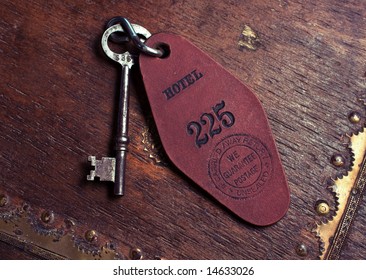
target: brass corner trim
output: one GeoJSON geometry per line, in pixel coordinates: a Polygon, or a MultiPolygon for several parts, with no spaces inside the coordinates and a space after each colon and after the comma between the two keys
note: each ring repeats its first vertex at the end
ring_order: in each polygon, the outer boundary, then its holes
{"type": "Polygon", "coordinates": [[[364,129],[360,132],[349,136],[350,140],[349,147],[353,156],[352,168],[347,175],[340,178],[335,179],[332,187],[332,190],[335,194],[338,204],[335,215],[329,220],[327,222],[318,224],[315,230],[316,235],[320,238],[321,246],[320,259],[339,259],[342,247],[344,243],[353,220],[360,201],[362,197],[366,181],[366,133],[364,129]]]}
{"type": "Polygon", "coordinates": [[[8,209],[0,209],[0,237],[0,241],[25,251],[35,256],[35,258],[60,260],[65,259],[82,259],[86,260],[101,259],[106,260],[119,259],[124,257],[116,251],[114,247],[107,243],[103,245],[99,242],[94,242],[76,234],[74,230],[68,229],[69,225],[66,219],[64,224],[50,225],[44,221],[44,215],[38,217],[28,210],[26,211],[21,207],[17,207],[10,204],[8,209]]]}

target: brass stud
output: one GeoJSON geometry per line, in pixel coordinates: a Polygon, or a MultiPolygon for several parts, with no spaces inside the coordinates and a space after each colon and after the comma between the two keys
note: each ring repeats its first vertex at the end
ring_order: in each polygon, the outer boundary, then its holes
{"type": "Polygon", "coordinates": [[[323,201],[321,201],[316,204],[316,211],[318,214],[323,216],[328,214],[330,210],[330,209],[329,205],[325,202],[323,201]]]}
{"type": "Polygon", "coordinates": [[[3,207],[7,205],[9,201],[8,196],[3,194],[1,195],[0,196],[0,207],[3,207]]]}
{"type": "Polygon", "coordinates": [[[344,157],[340,154],[336,154],[332,156],[331,161],[333,165],[337,167],[341,167],[344,166],[345,162],[345,161],[344,157]]]}
{"type": "Polygon", "coordinates": [[[89,230],[85,233],[85,237],[88,242],[92,242],[96,240],[97,238],[97,232],[94,230],[89,230]]]}
{"type": "Polygon", "coordinates": [[[74,226],[75,226],[75,222],[73,220],[69,219],[65,219],[64,221],[67,229],[69,229],[74,226]]]}
{"type": "Polygon", "coordinates": [[[155,255],[154,260],[168,260],[165,258],[160,256],[156,256],[155,255]]]}
{"type": "Polygon", "coordinates": [[[18,228],[19,229],[15,229],[14,232],[16,235],[23,235],[23,231],[22,230],[18,228]]]}
{"type": "Polygon", "coordinates": [[[45,223],[52,223],[54,220],[54,215],[52,211],[49,211],[48,210],[44,211],[41,215],[41,220],[45,223]]]}
{"type": "Polygon", "coordinates": [[[359,123],[361,119],[361,115],[357,112],[351,112],[348,117],[350,122],[354,124],[355,124],[359,123]]]}
{"type": "Polygon", "coordinates": [[[24,203],[22,207],[23,211],[27,211],[31,208],[30,207],[28,204],[24,203]]]}
{"type": "Polygon", "coordinates": [[[135,249],[131,249],[130,254],[130,258],[133,260],[139,260],[143,258],[143,255],[141,249],[137,248],[133,248],[135,249]]]}
{"type": "Polygon", "coordinates": [[[307,255],[308,254],[307,249],[307,247],[303,244],[299,244],[296,248],[296,252],[298,255],[303,257],[307,255]]]}

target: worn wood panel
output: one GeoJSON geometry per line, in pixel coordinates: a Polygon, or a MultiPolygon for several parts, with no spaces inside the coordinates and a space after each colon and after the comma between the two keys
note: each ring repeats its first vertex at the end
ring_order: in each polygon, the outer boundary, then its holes
{"type": "MultiPolygon", "coordinates": [[[[324,199],[334,208],[335,204],[332,194],[326,189],[330,178],[345,173],[350,164],[350,156],[344,144],[343,134],[357,132],[365,123],[351,124],[346,116],[355,109],[365,118],[363,103],[357,99],[365,97],[365,57],[366,41],[365,27],[366,4],[361,1],[153,1],[33,1],[2,1],[0,5],[0,132],[0,190],[11,198],[24,201],[33,208],[53,211],[57,217],[72,219],[81,235],[86,229],[94,229],[106,240],[114,243],[123,256],[127,256],[128,248],[141,248],[146,259],[160,256],[170,259],[316,259],[319,253],[319,242],[310,230],[319,218],[313,208],[317,200],[324,199]],[[113,198],[109,184],[86,181],[88,155],[105,156],[112,153],[112,136],[114,132],[119,69],[105,57],[99,45],[105,23],[114,15],[122,15],[154,32],[165,31],[177,33],[187,38],[210,55],[255,92],[261,101],[268,115],[289,182],[291,193],[291,205],[286,217],[273,226],[261,228],[246,224],[232,215],[191,182],[170,164],[164,165],[155,164],[144,150],[143,130],[152,126],[146,97],[137,68],[133,70],[133,85],[131,85],[130,150],[128,158],[126,195],[122,198],[113,198]],[[337,169],[330,164],[330,156],[337,152],[346,156],[346,167],[337,169]],[[307,256],[299,256],[295,251],[298,244],[306,244],[308,252],[307,256]],[[247,26],[258,37],[251,39],[240,34],[247,26]],[[251,48],[243,46],[243,42],[248,42],[251,48]]],[[[341,256],[341,258],[366,258],[364,231],[365,219],[363,201],[341,256]]]]}

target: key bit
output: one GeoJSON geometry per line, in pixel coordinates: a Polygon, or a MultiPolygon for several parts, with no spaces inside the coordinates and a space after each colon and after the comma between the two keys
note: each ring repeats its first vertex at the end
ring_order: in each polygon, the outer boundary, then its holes
{"type": "Polygon", "coordinates": [[[109,181],[114,182],[115,180],[115,173],[116,159],[114,158],[108,157],[104,157],[103,156],[101,160],[96,160],[96,156],[90,156],[89,155],[88,160],[95,169],[90,171],[90,175],[87,175],[87,180],[91,180],[91,181],[95,179],[95,177],[99,177],[100,181],[109,181]]]}
{"type": "MultiPolygon", "coordinates": [[[[100,160],[97,160],[95,156],[89,156],[88,159],[95,169],[90,171],[90,173],[87,177],[87,180],[93,180],[97,177],[99,177],[101,181],[109,181],[114,182],[114,195],[124,195],[126,160],[127,147],[129,142],[128,131],[128,117],[129,95],[129,89],[128,91],[130,69],[134,64],[132,55],[128,52],[120,54],[112,52],[108,45],[108,37],[115,32],[123,32],[123,28],[119,23],[108,28],[103,34],[101,43],[104,51],[108,57],[120,64],[122,68],[121,75],[121,81],[119,97],[119,105],[117,133],[115,143],[115,157],[104,157],[100,160]]],[[[144,28],[138,25],[132,24],[133,28],[135,28],[138,34],[142,35],[146,39],[152,35],[144,28]]]]}

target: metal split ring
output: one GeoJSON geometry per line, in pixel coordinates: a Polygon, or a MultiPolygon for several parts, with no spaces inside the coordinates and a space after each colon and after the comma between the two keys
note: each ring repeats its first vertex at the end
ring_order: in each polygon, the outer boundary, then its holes
{"type": "MultiPolygon", "coordinates": [[[[138,35],[138,34],[142,35],[146,39],[150,37],[151,33],[145,28],[139,25],[135,24],[131,24],[126,18],[120,17],[113,17],[107,24],[107,29],[104,33],[102,39],[102,47],[103,45],[103,39],[108,38],[110,35],[112,41],[117,43],[129,41],[127,40],[130,39],[140,52],[151,56],[158,57],[162,57],[163,53],[161,49],[152,48],[146,45],[142,39],[138,35]],[[123,32],[127,34],[127,36],[118,36],[113,32],[123,32]]],[[[105,50],[103,46],[104,52],[105,50]]]]}

